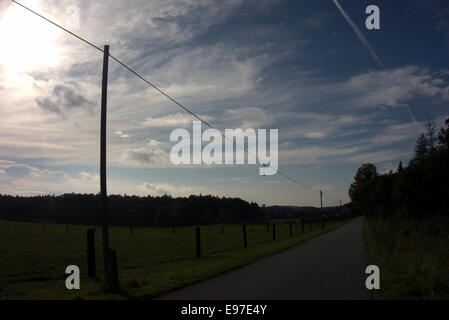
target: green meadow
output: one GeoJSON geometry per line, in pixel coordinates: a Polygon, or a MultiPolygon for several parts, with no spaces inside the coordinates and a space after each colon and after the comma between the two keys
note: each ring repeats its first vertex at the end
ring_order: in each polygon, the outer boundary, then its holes
{"type": "Polygon", "coordinates": [[[87,276],[87,241],[86,230],[92,226],[71,225],[67,226],[59,224],[0,221],[0,299],[144,299],[153,298],[164,293],[220,274],[226,271],[242,266],[262,257],[267,256],[339,227],[348,221],[330,221],[324,230],[314,222],[311,231],[307,223],[303,234],[299,224],[293,224],[291,237],[288,223],[276,225],[276,240],[273,242],[272,227],[267,231],[266,225],[247,225],[247,249],[243,245],[242,225],[224,225],[223,234],[219,225],[201,226],[201,258],[195,258],[195,227],[178,227],[173,234],[172,228],[149,228],[134,227],[131,235],[129,227],[110,227],[110,247],[117,251],[120,285],[120,291],[115,294],[104,294],[103,281],[103,262],[101,242],[101,228],[96,226],[96,259],[97,279],[92,279],[87,276]],[[76,265],[80,268],[81,286],[80,290],[67,290],[65,286],[65,270],[68,265],[76,265]]]}

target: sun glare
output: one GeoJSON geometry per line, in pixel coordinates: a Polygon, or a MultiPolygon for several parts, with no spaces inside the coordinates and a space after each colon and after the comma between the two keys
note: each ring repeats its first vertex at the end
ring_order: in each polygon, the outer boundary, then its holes
{"type": "Polygon", "coordinates": [[[29,72],[40,67],[49,67],[54,66],[58,63],[59,49],[57,45],[56,40],[60,32],[56,27],[36,16],[17,6],[10,6],[0,18],[0,63],[3,70],[10,75],[15,74],[29,72]]]}

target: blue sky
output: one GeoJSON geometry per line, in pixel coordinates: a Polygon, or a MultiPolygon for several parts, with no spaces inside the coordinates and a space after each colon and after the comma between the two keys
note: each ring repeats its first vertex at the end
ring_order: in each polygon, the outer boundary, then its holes
{"type": "MultiPolygon", "coordinates": [[[[449,9],[445,1],[337,1],[380,59],[381,65],[355,32],[332,0],[308,1],[142,1],[21,1],[23,3],[72,30],[98,46],[109,44],[111,53],[221,130],[228,128],[279,129],[279,170],[314,189],[302,188],[279,175],[260,177],[257,165],[206,166],[202,165],[176,167],[169,162],[170,132],[177,127],[191,130],[193,118],[114,62],[110,61],[108,103],[108,193],[186,196],[192,193],[239,197],[262,204],[319,205],[318,190],[323,190],[331,200],[348,201],[347,190],[358,167],[365,162],[373,162],[380,172],[395,170],[400,160],[406,163],[412,158],[414,144],[428,116],[440,127],[449,114],[449,9]],[[365,29],[365,7],[374,3],[380,7],[381,30],[365,29]],[[79,11],[79,25],[74,22],[70,4],[79,11]]],[[[0,177],[0,193],[29,195],[74,192],[99,192],[99,121],[102,54],[7,0],[0,0],[0,7],[0,177]]],[[[334,204],[325,198],[325,205],[334,204]]]]}

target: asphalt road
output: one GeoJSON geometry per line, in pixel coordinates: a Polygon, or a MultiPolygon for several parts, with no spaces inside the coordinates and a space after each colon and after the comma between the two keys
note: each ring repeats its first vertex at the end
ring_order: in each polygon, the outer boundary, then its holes
{"type": "Polygon", "coordinates": [[[219,276],[167,294],[158,298],[162,299],[223,300],[268,300],[323,299],[371,299],[371,294],[365,287],[365,280],[367,276],[364,272],[368,262],[367,256],[362,236],[363,218],[359,218],[354,221],[330,232],[269,257],[263,258],[246,266],[219,276]]]}

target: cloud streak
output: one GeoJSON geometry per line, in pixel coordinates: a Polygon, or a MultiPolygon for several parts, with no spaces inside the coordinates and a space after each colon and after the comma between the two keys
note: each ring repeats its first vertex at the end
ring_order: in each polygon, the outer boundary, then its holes
{"type": "Polygon", "coordinates": [[[362,43],[369,51],[371,55],[376,62],[381,68],[385,68],[385,66],[377,55],[373,48],[367,40],[363,34],[360,29],[353,21],[345,11],[338,1],[339,0],[333,0],[333,1],[335,5],[348,23],[351,27],[362,43]]]}

